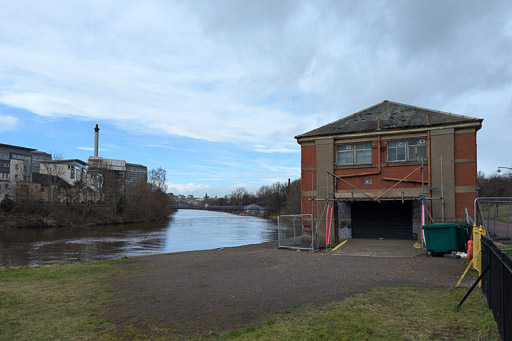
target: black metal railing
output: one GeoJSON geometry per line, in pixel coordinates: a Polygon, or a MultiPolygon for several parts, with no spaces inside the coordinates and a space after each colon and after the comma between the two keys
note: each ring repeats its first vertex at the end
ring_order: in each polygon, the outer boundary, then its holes
{"type": "Polygon", "coordinates": [[[488,304],[493,313],[503,340],[508,341],[512,340],[512,260],[502,251],[496,246],[492,240],[485,237],[481,239],[482,243],[482,269],[488,269],[482,278],[482,289],[487,298],[488,304]]]}

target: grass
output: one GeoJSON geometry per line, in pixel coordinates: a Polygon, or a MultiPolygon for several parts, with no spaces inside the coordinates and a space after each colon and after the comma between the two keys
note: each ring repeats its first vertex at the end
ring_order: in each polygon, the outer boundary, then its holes
{"type": "Polygon", "coordinates": [[[272,317],[260,324],[252,326],[243,331],[233,331],[222,336],[220,340],[389,340],[500,340],[496,324],[491,313],[486,307],[486,303],[480,291],[474,291],[459,312],[455,308],[467,289],[428,288],[422,287],[379,287],[362,294],[356,295],[342,301],[319,307],[306,306],[283,312],[272,317]]]}
{"type": "MultiPolygon", "coordinates": [[[[220,340],[422,340],[499,340],[496,324],[479,289],[473,292],[460,311],[454,309],[467,290],[432,287],[379,287],[343,300],[322,306],[302,306],[286,310],[242,331],[233,331],[221,336],[220,340]]],[[[112,303],[113,291],[106,280],[130,270],[118,265],[130,259],[55,266],[0,268],[0,340],[117,340],[121,339],[138,340],[146,339],[165,340],[181,337],[148,321],[144,330],[129,324],[120,328],[95,314],[112,303]]],[[[143,321],[145,316],[138,316],[143,321]]]]}
{"type": "Polygon", "coordinates": [[[0,340],[69,340],[92,339],[96,333],[111,328],[109,323],[99,318],[94,312],[110,302],[112,295],[112,290],[105,280],[126,271],[117,265],[121,262],[126,262],[130,260],[112,260],[98,262],[67,265],[57,265],[37,267],[18,267],[0,268],[0,340]]]}
{"type": "Polygon", "coordinates": [[[512,244],[507,244],[503,246],[503,249],[505,249],[505,250],[501,250],[505,253],[511,258],[512,258],[512,244]]]}

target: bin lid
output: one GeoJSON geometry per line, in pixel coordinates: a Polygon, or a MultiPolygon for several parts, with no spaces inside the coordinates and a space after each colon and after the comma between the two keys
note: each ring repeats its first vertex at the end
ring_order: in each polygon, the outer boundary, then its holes
{"type": "Polygon", "coordinates": [[[422,228],[425,229],[440,229],[451,228],[455,228],[462,227],[461,225],[454,223],[437,223],[439,224],[435,224],[423,225],[422,228]]]}

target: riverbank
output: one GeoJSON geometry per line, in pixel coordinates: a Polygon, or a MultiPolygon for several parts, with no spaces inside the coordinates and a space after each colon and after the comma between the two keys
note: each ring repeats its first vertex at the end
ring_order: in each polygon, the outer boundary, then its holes
{"type": "Polygon", "coordinates": [[[116,213],[111,207],[99,205],[24,205],[18,206],[10,212],[4,212],[0,211],[0,229],[35,228],[45,228],[69,226],[70,227],[85,227],[105,225],[138,223],[152,221],[163,221],[167,219],[169,215],[177,210],[168,210],[161,215],[142,218],[140,217],[135,218],[131,215],[124,215],[116,213]]]}
{"type": "Polygon", "coordinates": [[[217,338],[233,340],[273,339],[277,336],[284,340],[309,339],[376,339],[388,340],[403,339],[431,339],[498,340],[496,326],[481,294],[474,292],[459,313],[453,309],[468,288],[452,289],[463,268],[460,260],[420,257],[406,258],[350,257],[321,252],[313,253],[277,249],[275,242],[219,250],[187,252],[92,263],[26,268],[0,268],[0,286],[2,293],[0,339],[18,340],[29,339],[176,339],[217,338]]]}

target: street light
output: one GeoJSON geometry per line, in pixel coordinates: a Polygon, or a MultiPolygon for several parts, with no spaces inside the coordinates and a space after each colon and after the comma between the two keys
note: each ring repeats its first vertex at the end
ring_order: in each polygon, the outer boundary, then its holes
{"type": "Polygon", "coordinates": [[[510,167],[498,167],[497,172],[498,173],[502,172],[501,171],[501,169],[505,169],[512,170],[512,168],[510,167]]]}

